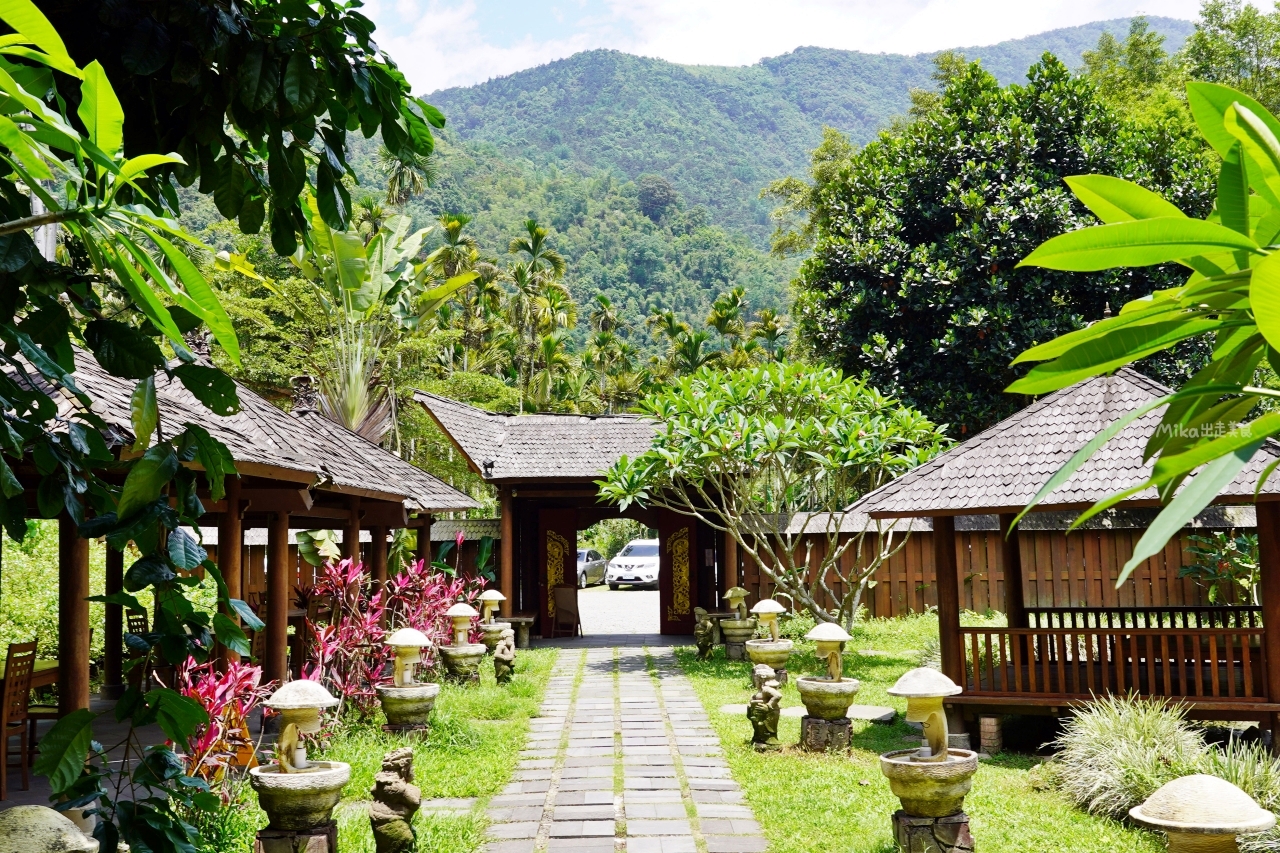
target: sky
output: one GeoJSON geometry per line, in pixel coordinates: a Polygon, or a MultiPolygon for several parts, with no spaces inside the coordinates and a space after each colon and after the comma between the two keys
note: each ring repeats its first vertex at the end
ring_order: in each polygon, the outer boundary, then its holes
{"type": "Polygon", "coordinates": [[[609,48],[684,64],[746,65],[805,46],[911,54],[948,48],[985,45],[1059,28],[1139,14],[1195,19],[1200,0],[366,0],[365,12],[377,23],[376,40],[404,71],[418,94],[478,83],[590,49],[609,48]]]}

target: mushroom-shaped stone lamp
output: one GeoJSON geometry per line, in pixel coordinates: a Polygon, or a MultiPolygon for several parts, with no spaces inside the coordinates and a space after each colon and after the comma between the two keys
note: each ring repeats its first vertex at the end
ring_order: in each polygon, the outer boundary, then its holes
{"type": "Polygon", "coordinates": [[[925,740],[930,751],[928,756],[921,754],[920,759],[942,762],[946,760],[948,745],[948,727],[943,703],[945,697],[959,694],[963,690],[943,673],[928,667],[919,667],[904,674],[886,693],[908,699],[905,721],[921,723],[925,740]]]}
{"type": "Polygon", "coordinates": [[[408,687],[413,685],[415,680],[413,666],[421,661],[421,649],[431,645],[430,639],[422,632],[412,628],[406,627],[398,630],[385,640],[385,645],[392,648],[394,656],[394,687],[408,687]]]}
{"type": "Polygon", "coordinates": [[[491,589],[479,594],[478,599],[481,603],[484,623],[492,623],[494,611],[496,610],[501,602],[506,600],[506,596],[496,589],[491,589]]]}
{"type": "Polygon", "coordinates": [[[839,626],[834,623],[823,622],[806,634],[806,639],[815,642],[817,649],[817,657],[827,659],[829,677],[833,681],[840,683],[843,669],[841,651],[842,644],[853,638],[839,626]]]}
{"type": "Polygon", "coordinates": [[[1179,778],[1167,783],[1155,792],[1143,803],[1131,809],[1129,815],[1135,822],[1167,833],[1169,853],[1238,853],[1236,836],[1264,831],[1275,825],[1276,819],[1272,813],[1263,809],[1246,793],[1231,783],[1211,775],[1197,774],[1179,778]]]}
{"type": "Polygon", "coordinates": [[[458,602],[449,608],[445,615],[452,620],[454,628],[454,646],[467,646],[470,632],[471,620],[478,615],[476,610],[464,602],[458,602]]]}
{"type": "Polygon", "coordinates": [[[339,700],[334,697],[318,682],[305,679],[299,679],[285,683],[264,702],[265,706],[281,714],[281,733],[277,746],[278,759],[282,772],[291,772],[308,768],[305,744],[298,737],[298,733],[316,733],[321,730],[320,715],[322,710],[336,706],[339,700]]]}
{"type": "Polygon", "coordinates": [[[772,640],[776,642],[780,640],[780,628],[778,620],[780,615],[786,612],[785,608],[773,599],[762,599],[751,609],[751,613],[769,628],[772,640]]]}
{"type": "Polygon", "coordinates": [[[724,594],[723,599],[729,602],[729,607],[738,612],[738,619],[745,620],[748,618],[745,602],[746,598],[750,595],[749,591],[741,587],[736,586],[731,588],[724,594]]]}

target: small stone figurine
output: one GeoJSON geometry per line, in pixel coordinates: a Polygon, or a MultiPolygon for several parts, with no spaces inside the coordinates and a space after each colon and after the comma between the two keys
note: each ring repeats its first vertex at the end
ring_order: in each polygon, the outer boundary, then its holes
{"type": "Polygon", "coordinates": [[[698,650],[697,655],[698,659],[703,660],[709,659],[714,649],[714,625],[707,612],[704,608],[698,607],[694,609],[695,615],[694,638],[698,650]]]}
{"type": "Polygon", "coordinates": [[[375,843],[376,853],[412,853],[416,848],[416,837],[412,828],[412,820],[421,803],[421,790],[413,784],[413,750],[405,746],[388,753],[384,758],[381,771],[375,775],[370,816],[375,843]]]}
{"type": "Polygon", "coordinates": [[[515,635],[514,630],[509,627],[501,632],[499,640],[494,650],[495,677],[497,682],[501,684],[509,683],[512,677],[515,663],[516,652],[515,635]]]}
{"type": "Polygon", "coordinates": [[[753,679],[757,692],[752,696],[748,706],[747,715],[753,727],[753,745],[758,750],[776,749],[781,746],[777,738],[780,715],[780,705],[782,697],[775,671],[765,664],[759,664],[753,668],[753,679]]]}

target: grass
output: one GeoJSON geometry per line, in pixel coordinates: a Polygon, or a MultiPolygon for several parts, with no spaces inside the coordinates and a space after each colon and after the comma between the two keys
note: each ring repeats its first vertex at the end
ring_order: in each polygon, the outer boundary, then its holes
{"type": "MultiPolygon", "coordinates": [[[[721,740],[730,766],[768,838],[772,853],[892,853],[890,814],[900,807],[879,770],[878,753],[915,746],[908,738],[916,734],[898,717],[892,725],[854,722],[852,751],[847,755],[815,755],[799,750],[799,718],[782,717],[779,738],[790,747],[774,753],[757,753],[750,747],[751,727],[744,714],[721,714],[720,706],[747,702],[751,689],[748,664],[724,660],[722,649],[710,661],[698,661],[691,647],[676,651],[721,740]]],[[[1080,853],[1112,853],[1119,850],[1155,853],[1164,847],[1157,835],[1083,813],[1060,793],[1036,789],[1030,770],[1040,762],[1036,757],[1004,753],[982,762],[966,805],[975,839],[984,853],[1025,853],[1032,850],[1062,849],[1080,853]]],[[[885,693],[903,672],[918,665],[920,655],[937,636],[937,617],[927,614],[900,619],[863,621],[856,629],[845,660],[845,673],[862,681],[857,702],[905,710],[905,703],[885,693]]],[[[823,671],[809,643],[800,642],[788,668],[792,676],[823,671]]],[[[784,707],[803,706],[793,683],[784,688],[784,707]]],[[[980,624],[994,620],[967,613],[965,624],[980,624]]]]}
{"type": "MultiPolygon", "coordinates": [[[[479,798],[472,811],[461,814],[417,814],[414,824],[418,837],[418,850],[436,853],[469,853],[480,848],[488,822],[483,807],[510,779],[527,736],[529,718],[536,715],[557,651],[553,649],[520,650],[512,683],[502,686],[495,684],[492,665],[482,666],[480,687],[461,688],[445,683],[434,707],[430,734],[425,738],[390,735],[381,730],[382,716],[338,730],[322,750],[312,752],[312,758],[350,763],[351,777],[335,814],[339,830],[339,848],[345,853],[374,853],[374,844],[367,809],[374,776],[381,768],[382,757],[393,749],[409,745],[415,750],[414,782],[422,791],[423,800],[442,798],[479,798]]],[[[221,853],[250,853],[254,833],[267,822],[265,816],[257,807],[255,794],[245,785],[233,805],[219,813],[217,838],[210,838],[210,851],[221,853]]]]}

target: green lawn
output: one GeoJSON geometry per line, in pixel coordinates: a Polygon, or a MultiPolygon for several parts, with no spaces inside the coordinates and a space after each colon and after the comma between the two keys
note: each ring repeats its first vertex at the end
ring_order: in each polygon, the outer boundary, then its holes
{"type": "MultiPolygon", "coordinates": [[[[339,825],[339,846],[343,853],[373,853],[374,845],[366,805],[384,754],[407,744],[415,749],[415,782],[422,790],[423,799],[479,797],[473,811],[461,816],[417,815],[418,850],[434,853],[470,853],[480,848],[488,820],[484,813],[485,802],[509,781],[526,738],[529,718],[536,715],[557,651],[553,649],[520,650],[513,682],[503,686],[495,684],[491,659],[481,666],[481,686],[466,688],[444,684],[433,711],[431,733],[426,739],[390,735],[381,731],[382,715],[366,723],[353,725],[337,733],[323,750],[313,753],[313,758],[351,763],[352,776],[335,815],[339,825]]],[[[209,839],[210,853],[250,853],[254,832],[266,823],[265,815],[257,807],[254,792],[244,785],[236,802],[220,815],[221,835],[209,839]]]]}
{"type": "MultiPolygon", "coordinates": [[[[893,725],[854,722],[853,747],[850,755],[814,755],[790,746],[776,753],[757,753],[750,747],[751,727],[744,714],[721,714],[721,705],[746,703],[751,692],[748,663],[726,661],[720,648],[711,661],[698,661],[691,647],[676,650],[721,739],[733,773],[765,831],[773,853],[891,853],[890,814],[900,806],[879,770],[878,753],[914,746],[904,739],[914,734],[899,716],[893,725]]],[[[1157,835],[1084,814],[1056,792],[1035,790],[1029,770],[1039,762],[1033,757],[1005,753],[982,762],[966,805],[977,847],[985,853],[1024,853],[1041,850],[1067,850],[1077,853],[1164,850],[1157,835]]],[[[859,625],[845,661],[845,673],[862,681],[857,703],[890,706],[902,712],[906,705],[885,692],[904,671],[918,665],[918,652],[937,636],[936,617],[925,615],[905,619],[865,621],[859,625]]],[[[809,643],[799,642],[788,668],[792,675],[823,672],[809,643]]],[[[792,746],[799,740],[799,718],[782,718],[779,739],[792,746]]],[[[793,684],[784,689],[784,707],[803,706],[793,684]]],[[[971,614],[966,624],[983,620],[971,614]]]]}

